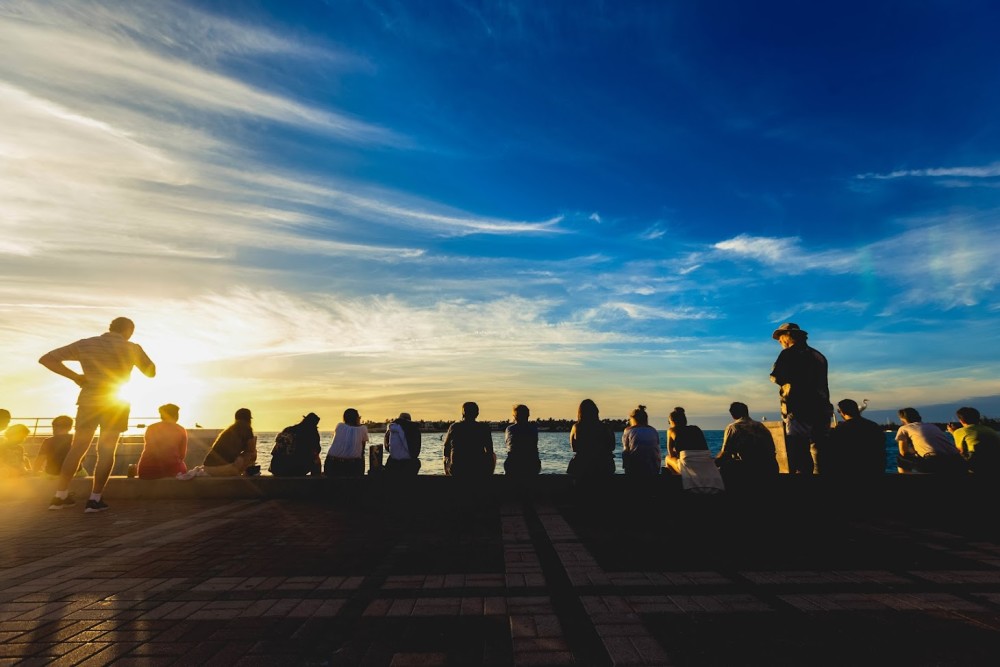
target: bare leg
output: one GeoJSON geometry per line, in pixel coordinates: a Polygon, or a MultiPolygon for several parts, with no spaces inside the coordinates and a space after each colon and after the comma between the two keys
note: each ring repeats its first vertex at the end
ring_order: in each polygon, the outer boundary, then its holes
{"type": "Polygon", "coordinates": [[[97,426],[90,428],[78,428],[75,432],[71,446],[64,461],[59,477],[57,491],[63,492],[68,490],[70,483],[91,445],[97,426]]]}
{"type": "Polygon", "coordinates": [[[93,493],[97,494],[101,494],[112,472],[115,460],[115,456],[120,434],[118,431],[106,431],[102,429],[99,439],[98,446],[98,455],[95,467],[93,486],[93,493]]]}

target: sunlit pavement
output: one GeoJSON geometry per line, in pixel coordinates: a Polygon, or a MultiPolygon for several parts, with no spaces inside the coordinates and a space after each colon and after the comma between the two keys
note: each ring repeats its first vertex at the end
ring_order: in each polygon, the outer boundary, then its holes
{"type": "Polygon", "coordinates": [[[113,499],[109,512],[85,515],[81,506],[52,512],[35,499],[3,501],[0,575],[0,664],[236,664],[376,665],[735,664],[996,664],[1000,641],[1000,550],[992,508],[982,509],[988,527],[966,519],[921,518],[917,507],[847,510],[763,499],[682,497],[679,492],[624,494],[608,489],[524,499],[512,494],[438,493],[423,497],[417,485],[405,494],[336,495],[319,499],[113,499]]]}

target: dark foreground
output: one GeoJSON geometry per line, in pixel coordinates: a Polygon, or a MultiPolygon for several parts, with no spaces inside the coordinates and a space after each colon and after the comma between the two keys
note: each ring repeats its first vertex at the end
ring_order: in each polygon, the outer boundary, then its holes
{"type": "Polygon", "coordinates": [[[1000,525],[996,520],[998,495],[989,483],[891,477],[874,489],[838,489],[787,477],[769,494],[732,493],[722,498],[685,497],[671,480],[643,490],[627,486],[624,477],[605,488],[576,489],[562,479],[545,480],[531,493],[519,493],[499,477],[478,488],[457,489],[452,480],[421,478],[403,488],[367,478],[351,484],[313,486],[314,492],[293,497],[278,493],[253,498],[213,497],[209,486],[139,486],[145,493],[107,493],[110,512],[84,515],[81,507],[47,512],[45,489],[0,503],[0,664],[438,665],[661,664],[688,665],[996,665],[1000,654],[1000,525]]]}

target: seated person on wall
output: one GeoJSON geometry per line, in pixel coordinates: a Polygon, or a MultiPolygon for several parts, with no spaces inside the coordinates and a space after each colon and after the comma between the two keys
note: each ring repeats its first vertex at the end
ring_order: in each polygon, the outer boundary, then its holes
{"type": "Polygon", "coordinates": [[[862,409],[857,402],[851,399],[843,399],[838,404],[837,409],[843,420],[832,430],[828,439],[819,450],[818,469],[819,474],[851,478],[873,478],[884,474],[886,465],[885,436],[883,428],[878,424],[861,416],[862,409]]]}
{"type": "Polygon", "coordinates": [[[274,476],[303,476],[310,475],[317,476],[321,475],[320,454],[321,447],[318,426],[320,417],[314,413],[308,413],[298,424],[287,427],[276,436],[275,443],[271,453],[271,461],[268,469],[274,476]]]}
{"type": "Polygon", "coordinates": [[[574,454],[567,467],[567,473],[579,480],[595,480],[612,477],[615,473],[615,462],[614,453],[616,446],[615,436],[611,429],[600,419],[598,405],[590,398],[582,400],[578,408],[577,421],[572,425],[570,433],[570,445],[574,454]]]}
{"type": "MultiPolygon", "coordinates": [[[[0,409],[0,433],[3,433],[8,427],[11,419],[11,415],[9,411],[5,409],[0,409]]],[[[4,437],[0,434],[0,441],[4,437]]]]}
{"type": "Polygon", "coordinates": [[[629,418],[629,426],[625,428],[622,437],[622,454],[623,468],[626,475],[638,477],[654,477],[660,474],[662,454],[658,432],[648,424],[648,414],[644,405],[640,405],[631,411],[629,418]]]}
{"type": "Polygon", "coordinates": [[[779,471],[773,438],[766,426],[750,417],[748,406],[741,402],[732,402],[729,408],[730,415],[735,420],[727,426],[724,435],[722,448],[716,458],[716,464],[727,478],[731,476],[743,479],[763,479],[776,477],[779,471]]]}
{"type": "Polygon", "coordinates": [[[899,410],[898,415],[903,425],[898,430],[895,438],[898,444],[899,455],[896,459],[899,472],[944,473],[967,472],[967,466],[950,436],[933,423],[923,423],[919,412],[911,407],[899,410]]]}
{"type": "Polygon", "coordinates": [[[451,424],[446,434],[443,445],[443,453],[445,474],[449,476],[467,478],[487,477],[493,474],[497,458],[494,450],[491,431],[489,425],[476,421],[479,414],[478,405],[474,402],[465,402],[462,407],[462,420],[451,424]]]}
{"type": "Polygon", "coordinates": [[[137,466],[139,479],[150,479],[171,478],[188,471],[184,460],[187,454],[188,436],[186,429],[178,424],[179,416],[179,406],[169,403],[160,406],[158,409],[161,421],[149,425],[144,435],[144,446],[137,466]]]}
{"type": "Polygon", "coordinates": [[[30,435],[30,429],[22,424],[15,424],[7,428],[4,432],[4,436],[0,444],[0,477],[21,477],[30,473],[30,463],[25,454],[23,444],[30,435]]]}
{"type": "Polygon", "coordinates": [[[210,476],[241,476],[254,471],[257,455],[256,445],[258,441],[251,427],[252,415],[249,409],[241,408],[234,414],[234,423],[225,429],[216,439],[204,460],[203,469],[210,476]]]}
{"type": "Polygon", "coordinates": [[[676,407],[669,415],[669,428],[667,434],[667,444],[668,454],[665,460],[665,466],[671,471],[681,475],[683,490],[701,493],[714,493],[724,491],[725,487],[720,473],[710,453],[703,433],[699,427],[688,424],[685,410],[681,407],[676,407]]]}
{"type": "Polygon", "coordinates": [[[327,477],[354,478],[364,477],[365,467],[364,457],[365,453],[365,445],[369,440],[369,434],[366,426],[362,425],[358,410],[349,407],[343,414],[343,421],[336,426],[333,441],[325,459],[324,472],[327,477]]]}
{"type": "Polygon", "coordinates": [[[518,404],[512,408],[513,423],[506,428],[504,437],[507,452],[504,462],[504,470],[506,475],[513,477],[527,477],[539,475],[541,467],[541,463],[538,448],[538,431],[536,426],[529,422],[530,411],[526,405],[518,404]]]}
{"type": "Polygon", "coordinates": [[[410,414],[403,412],[399,417],[388,424],[384,436],[384,446],[389,455],[384,471],[390,475],[413,476],[418,475],[421,465],[419,457],[421,445],[421,435],[419,427],[413,423],[410,414]]]}
{"type": "MultiPolygon", "coordinates": [[[[59,476],[63,464],[71,446],[73,438],[71,431],[74,423],[72,416],[62,415],[52,419],[52,431],[53,435],[45,439],[40,446],[38,453],[33,463],[33,469],[35,473],[42,474],[52,478],[59,476]]],[[[76,473],[76,477],[87,477],[86,470],[81,466],[76,473]]]]}
{"type": "Polygon", "coordinates": [[[969,468],[975,473],[982,474],[1000,474],[1000,435],[993,429],[981,423],[981,415],[977,409],[969,407],[961,407],[956,412],[956,416],[960,422],[961,428],[954,428],[950,423],[948,429],[953,435],[956,447],[968,463],[969,468]]]}

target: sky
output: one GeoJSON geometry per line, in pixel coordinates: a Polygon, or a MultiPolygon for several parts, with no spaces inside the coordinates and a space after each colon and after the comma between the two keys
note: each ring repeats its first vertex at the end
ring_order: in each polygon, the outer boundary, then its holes
{"type": "Polygon", "coordinates": [[[250,1],[229,2],[0,0],[0,404],[19,418],[73,414],[76,386],[36,363],[46,351],[104,331],[116,315],[134,319],[137,341],[159,367],[154,380],[136,373],[128,388],[134,416],[149,417],[166,401],[181,405],[181,423],[225,426],[239,406],[252,408],[258,429],[279,429],[313,410],[330,430],[349,406],[375,421],[408,411],[418,419],[457,419],[463,401],[478,401],[485,419],[506,419],[514,403],[526,403],[536,418],[572,418],[581,399],[594,398],[604,417],[622,417],[642,403],[659,426],[676,405],[704,428],[722,428],[731,400],[747,401],[754,417],[778,417],[777,389],[767,378],[779,347],[770,334],[781,322],[797,322],[829,360],[832,398],[868,398],[873,409],[978,404],[986,415],[1000,411],[1000,289],[1000,7],[991,2],[565,2],[433,0],[250,1]]]}

